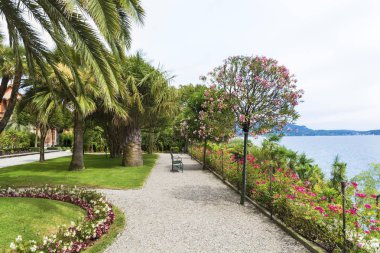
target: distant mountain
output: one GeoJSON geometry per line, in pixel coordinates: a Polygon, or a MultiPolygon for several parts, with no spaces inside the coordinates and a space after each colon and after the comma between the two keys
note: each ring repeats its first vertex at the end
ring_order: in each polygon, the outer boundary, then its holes
{"type": "Polygon", "coordinates": [[[307,126],[303,126],[292,124],[287,124],[283,130],[284,135],[287,136],[334,136],[355,135],[380,135],[380,130],[359,131],[353,130],[315,130],[305,127],[307,126]]]}

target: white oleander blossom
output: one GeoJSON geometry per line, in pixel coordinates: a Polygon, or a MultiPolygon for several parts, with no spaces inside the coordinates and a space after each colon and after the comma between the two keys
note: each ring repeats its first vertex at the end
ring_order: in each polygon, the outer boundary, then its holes
{"type": "Polygon", "coordinates": [[[14,242],[13,241],[10,245],[10,247],[12,250],[16,250],[16,246],[14,242]]]}

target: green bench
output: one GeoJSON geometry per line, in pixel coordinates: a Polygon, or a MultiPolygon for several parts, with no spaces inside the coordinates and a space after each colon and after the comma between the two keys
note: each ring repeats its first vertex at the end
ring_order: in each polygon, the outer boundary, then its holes
{"type": "Polygon", "coordinates": [[[172,166],[171,171],[174,172],[178,172],[180,169],[183,173],[183,166],[184,168],[182,160],[180,157],[174,157],[173,153],[171,152],[169,153],[171,154],[172,166]]]}

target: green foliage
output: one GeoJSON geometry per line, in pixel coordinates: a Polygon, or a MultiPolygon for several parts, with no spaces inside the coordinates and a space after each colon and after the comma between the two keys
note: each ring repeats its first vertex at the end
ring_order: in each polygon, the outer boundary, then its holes
{"type": "Polygon", "coordinates": [[[341,182],[345,181],[347,180],[346,173],[347,164],[343,162],[341,162],[339,157],[338,154],[335,158],[332,166],[330,183],[336,191],[340,191],[341,187],[341,182]]]}
{"type": "Polygon", "coordinates": [[[189,98],[186,105],[183,110],[183,119],[180,123],[181,131],[182,136],[187,139],[198,140],[210,140],[220,142],[227,140],[234,134],[234,116],[232,111],[224,101],[223,91],[199,86],[198,91],[194,92],[189,98]]]}
{"type": "Polygon", "coordinates": [[[12,129],[9,129],[0,134],[0,149],[22,149],[29,148],[31,143],[31,139],[34,137],[32,133],[25,131],[20,131],[12,129]]]}
{"type": "MultiPolygon", "coordinates": [[[[343,247],[342,226],[342,194],[327,183],[323,181],[323,175],[319,168],[304,154],[298,154],[278,144],[278,140],[271,138],[263,142],[262,146],[251,145],[248,149],[247,162],[247,194],[259,204],[269,210],[273,210],[273,214],[287,225],[308,239],[316,242],[330,252],[341,252],[343,247]]],[[[353,181],[347,185],[346,194],[346,215],[348,240],[347,244],[348,252],[374,252],[372,244],[378,241],[380,230],[378,219],[373,219],[379,214],[380,209],[376,204],[376,195],[368,195],[361,193],[353,181]]],[[[231,143],[211,144],[207,146],[207,164],[232,184],[241,189],[242,168],[243,160],[241,153],[243,146],[242,140],[235,140],[231,143]]],[[[192,146],[189,152],[198,159],[203,159],[203,143],[192,146]]],[[[338,159],[335,165],[341,173],[343,165],[338,159]]]]}
{"type": "Polygon", "coordinates": [[[107,143],[105,138],[104,135],[104,131],[101,127],[97,126],[93,126],[95,127],[88,127],[85,133],[84,138],[84,148],[86,151],[95,152],[104,152],[106,148],[107,143]]]}
{"type": "Polygon", "coordinates": [[[352,179],[354,181],[358,183],[360,187],[361,188],[368,194],[373,194],[377,193],[380,188],[380,164],[372,164],[370,169],[367,170],[360,173],[352,179]]]}
{"type": "Polygon", "coordinates": [[[72,147],[73,141],[74,136],[72,131],[64,131],[63,133],[58,135],[58,142],[60,146],[67,147],[72,147]]]}

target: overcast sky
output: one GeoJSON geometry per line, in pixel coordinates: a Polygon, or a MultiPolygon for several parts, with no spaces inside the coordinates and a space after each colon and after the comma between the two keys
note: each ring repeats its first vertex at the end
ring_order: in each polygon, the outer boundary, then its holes
{"type": "Polygon", "coordinates": [[[287,67],[297,76],[299,86],[305,90],[304,103],[298,107],[301,116],[297,123],[316,129],[356,129],[361,130],[380,129],[380,0],[320,0],[316,1],[304,0],[237,0],[233,1],[221,0],[141,0],[146,12],[145,26],[134,28],[132,52],[142,49],[146,57],[157,65],[159,64],[176,76],[172,85],[199,83],[199,76],[205,74],[214,67],[220,65],[225,58],[232,55],[263,55],[274,58],[287,67]]]}

